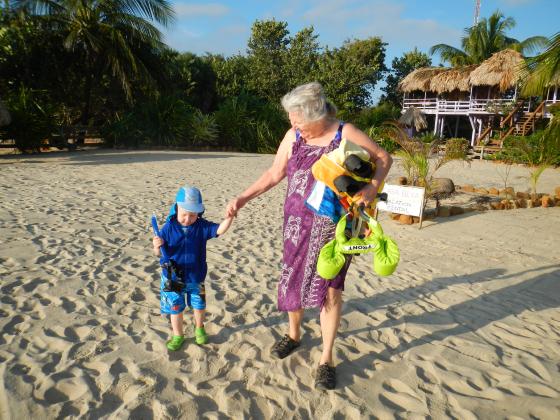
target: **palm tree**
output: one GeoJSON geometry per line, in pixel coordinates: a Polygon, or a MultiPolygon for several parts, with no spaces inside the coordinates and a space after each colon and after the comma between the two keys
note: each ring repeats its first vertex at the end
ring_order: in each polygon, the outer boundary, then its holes
{"type": "Polygon", "coordinates": [[[478,64],[487,59],[494,53],[507,48],[513,49],[521,53],[530,53],[544,46],[548,40],[545,37],[539,36],[530,37],[522,41],[506,36],[506,31],[515,27],[515,20],[510,17],[505,17],[498,9],[488,18],[483,18],[477,25],[465,29],[465,36],[461,39],[462,50],[446,44],[438,44],[431,47],[429,51],[432,54],[439,53],[443,61],[447,61],[454,67],[474,64],[478,64]]]}
{"type": "Polygon", "coordinates": [[[13,7],[25,13],[48,21],[54,29],[61,30],[65,34],[64,47],[82,57],[84,70],[84,108],[81,119],[84,124],[88,122],[91,104],[92,87],[99,83],[104,75],[109,75],[118,81],[128,100],[132,99],[131,82],[137,79],[152,80],[157,71],[153,55],[164,47],[161,33],[151,22],[157,23],[165,27],[174,19],[174,12],[168,0],[12,0],[13,7]]]}
{"type": "Polygon", "coordinates": [[[526,70],[528,75],[523,87],[523,93],[527,95],[533,95],[538,96],[542,94],[546,88],[552,84],[560,84],[560,32],[559,32],[549,39],[547,47],[545,51],[537,56],[527,60],[526,70]]]}

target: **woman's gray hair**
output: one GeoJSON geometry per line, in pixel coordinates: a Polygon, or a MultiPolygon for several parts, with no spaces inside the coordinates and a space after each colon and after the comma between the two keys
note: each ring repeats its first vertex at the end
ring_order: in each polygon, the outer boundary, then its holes
{"type": "Polygon", "coordinates": [[[297,87],[288,93],[282,98],[281,103],[286,112],[290,112],[301,113],[304,121],[309,122],[316,121],[325,118],[334,118],[337,111],[335,106],[327,100],[320,83],[316,82],[312,82],[297,87]]]}

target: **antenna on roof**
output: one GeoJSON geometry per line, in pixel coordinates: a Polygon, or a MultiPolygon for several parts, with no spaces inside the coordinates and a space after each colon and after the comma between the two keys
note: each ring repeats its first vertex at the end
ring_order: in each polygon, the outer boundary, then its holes
{"type": "Polygon", "coordinates": [[[475,26],[478,24],[480,11],[480,0],[476,0],[475,3],[474,21],[473,26],[475,26]]]}

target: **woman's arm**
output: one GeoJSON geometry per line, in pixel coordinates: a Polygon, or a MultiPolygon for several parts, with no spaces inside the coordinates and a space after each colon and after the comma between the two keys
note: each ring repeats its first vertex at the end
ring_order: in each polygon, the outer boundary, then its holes
{"type": "Polygon", "coordinates": [[[375,173],[373,178],[371,184],[360,191],[361,195],[359,202],[363,202],[366,206],[375,200],[378,191],[382,183],[387,176],[393,162],[393,160],[389,153],[383,149],[363,132],[351,124],[346,123],[343,128],[342,136],[364,148],[370,155],[370,159],[376,166],[375,173]]]}
{"type": "Polygon", "coordinates": [[[286,175],[287,164],[292,144],[295,138],[294,129],[289,129],[279,146],[274,160],[271,166],[250,186],[238,196],[229,202],[226,208],[226,217],[236,216],[237,213],[247,202],[260,195],[277,185],[286,175]]]}

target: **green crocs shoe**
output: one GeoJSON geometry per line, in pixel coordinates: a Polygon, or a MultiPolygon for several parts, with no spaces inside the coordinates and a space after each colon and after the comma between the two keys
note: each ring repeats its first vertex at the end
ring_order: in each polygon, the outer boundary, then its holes
{"type": "Polygon", "coordinates": [[[207,344],[208,340],[208,336],[205,331],[204,327],[199,327],[195,328],[195,340],[198,345],[202,345],[207,344]]]}
{"type": "Polygon", "coordinates": [[[171,339],[166,342],[166,344],[167,348],[171,351],[176,351],[180,349],[185,340],[185,336],[178,336],[174,335],[171,339]]]}

